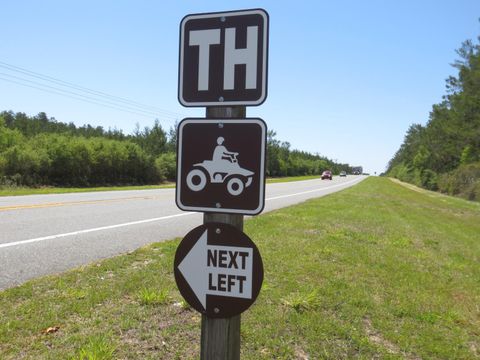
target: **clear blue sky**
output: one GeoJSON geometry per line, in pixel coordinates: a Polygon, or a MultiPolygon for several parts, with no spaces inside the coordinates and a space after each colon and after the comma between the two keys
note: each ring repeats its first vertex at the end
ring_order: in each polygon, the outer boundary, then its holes
{"type": "Polygon", "coordinates": [[[268,98],[262,106],[248,108],[247,116],[264,118],[269,128],[277,132],[277,139],[290,142],[293,148],[319,154],[353,165],[363,165],[366,172],[381,172],[402,142],[405,132],[412,123],[427,123],[432,104],[440,102],[445,92],[445,79],[456,72],[450,65],[457,57],[455,51],[465,39],[475,40],[480,33],[480,0],[324,1],[214,1],[204,0],[160,1],[92,0],[74,1],[17,1],[2,2],[0,65],[9,64],[95,90],[156,107],[155,114],[146,116],[124,112],[19,85],[40,86],[24,79],[56,87],[60,86],[0,66],[0,110],[22,111],[32,116],[42,111],[60,121],[122,129],[126,133],[130,133],[138,122],[142,126],[151,126],[156,117],[167,131],[177,119],[194,116],[205,116],[202,108],[183,108],[177,101],[179,23],[186,14],[262,7],[270,14],[270,38],[268,98]]]}

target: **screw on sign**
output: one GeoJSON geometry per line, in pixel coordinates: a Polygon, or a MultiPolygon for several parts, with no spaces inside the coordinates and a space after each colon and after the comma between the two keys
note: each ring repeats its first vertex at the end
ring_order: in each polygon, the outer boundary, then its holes
{"type": "Polygon", "coordinates": [[[190,305],[198,311],[212,318],[223,318],[230,317],[240,314],[253,304],[259,293],[263,280],[263,264],[258,249],[248,236],[231,225],[220,223],[207,223],[196,228],[187,234],[180,244],[175,255],[174,268],[176,282],[181,294],[190,305]]]}

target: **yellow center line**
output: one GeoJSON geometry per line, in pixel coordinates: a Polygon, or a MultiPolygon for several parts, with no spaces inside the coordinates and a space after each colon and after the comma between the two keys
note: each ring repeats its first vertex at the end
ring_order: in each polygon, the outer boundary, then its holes
{"type": "Polygon", "coordinates": [[[108,203],[124,201],[135,200],[150,200],[161,197],[159,196],[152,196],[148,197],[144,196],[140,196],[138,197],[132,197],[113,199],[94,200],[86,201],[57,202],[53,203],[37,204],[24,205],[8,206],[0,207],[0,212],[5,211],[33,209],[56,207],[75,205],[84,205],[104,203],[108,203]]]}

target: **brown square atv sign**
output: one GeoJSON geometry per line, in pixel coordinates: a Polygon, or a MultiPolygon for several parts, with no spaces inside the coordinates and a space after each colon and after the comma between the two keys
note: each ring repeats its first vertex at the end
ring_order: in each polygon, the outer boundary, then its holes
{"type": "Polygon", "coordinates": [[[178,131],[176,204],[181,210],[191,211],[244,214],[249,215],[259,214],[263,210],[265,194],[265,168],[266,126],[263,120],[255,118],[245,119],[191,119],[185,119],[179,124],[178,131]]]}

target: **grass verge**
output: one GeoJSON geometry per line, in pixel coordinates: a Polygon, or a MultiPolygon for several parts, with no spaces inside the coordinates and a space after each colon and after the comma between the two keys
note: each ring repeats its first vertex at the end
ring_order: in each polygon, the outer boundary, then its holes
{"type": "MultiPolygon", "coordinates": [[[[370,359],[374,358],[403,359],[472,359],[480,357],[480,205],[449,197],[435,197],[408,189],[385,178],[369,178],[356,186],[338,193],[254,218],[246,223],[245,232],[257,243],[264,262],[265,282],[257,302],[242,317],[242,359],[370,359]]],[[[148,246],[126,255],[116,257],[59,275],[38,279],[0,293],[0,359],[197,359],[199,354],[200,316],[183,303],[174,283],[172,265],[178,240],[148,246]]]]}
{"type": "MultiPolygon", "coordinates": [[[[146,190],[151,189],[174,188],[176,183],[166,183],[159,185],[126,186],[96,187],[76,188],[46,187],[37,188],[21,187],[0,187],[0,196],[16,196],[27,195],[50,194],[76,193],[85,192],[115,191],[130,190],[146,190]]],[[[266,183],[271,183],[288,182],[316,179],[320,176],[299,176],[297,177],[271,178],[267,179],[266,183]]]]}
{"type": "Polygon", "coordinates": [[[271,178],[267,178],[266,181],[267,184],[272,183],[292,182],[297,181],[311,180],[316,179],[320,179],[320,175],[310,175],[306,176],[299,176],[289,177],[271,178]]]}
{"type": "Polygon", "coordinates": [[[14,196],[29,195],[52,194],[77,193],[86,192],[116,191],[129,190],[143,190],[154,189],[171,188],[175,187],[175,183],[167,183],[160,185],[153,185],[131,186],[122,186],[100,187],[75,188],[47,187],[36,188],[22,187],[0,187],[0,196],[14,196]]]}

